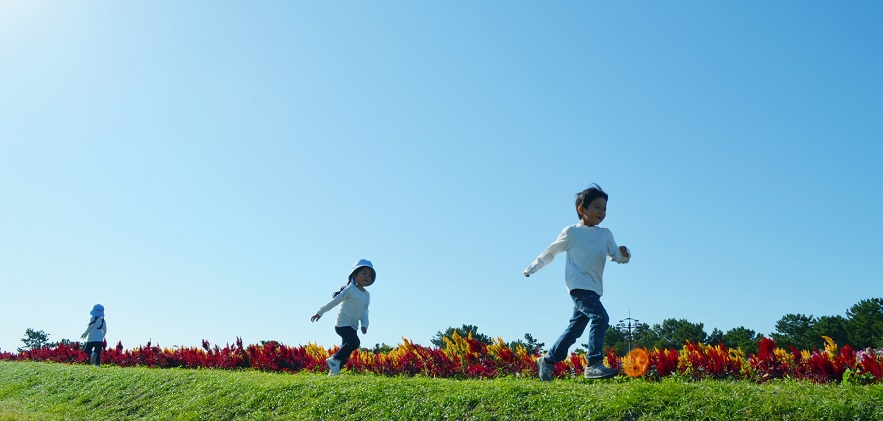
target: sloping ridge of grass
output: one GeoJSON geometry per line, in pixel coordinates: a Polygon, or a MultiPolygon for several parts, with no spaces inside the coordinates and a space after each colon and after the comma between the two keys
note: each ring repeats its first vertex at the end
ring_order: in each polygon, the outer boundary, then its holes
{"type": "Polygon", "coordinates": [[[534,379],[457,380],[344,374],[334,378],[312,373],[285,374],[244,371],[128,368],[28,362],[0,362],[0,420],[107,419],[245,420],[250,419],[310,420],[323,419],[384,420],[458,420],[691,419],[751,420],[762,419],[883,419],[883,386],[815,385],[806,382],[780,381],[760,385],[749,382],[706,381],[690,382],[667,379],[659,382],[625,379],[594,381],[575,379],[544,383],[534,379]]]}

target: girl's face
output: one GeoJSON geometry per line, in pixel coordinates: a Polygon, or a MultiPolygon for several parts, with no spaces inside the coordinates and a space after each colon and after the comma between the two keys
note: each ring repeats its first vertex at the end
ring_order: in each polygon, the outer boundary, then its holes
{"type": "Polygon", "coordinates": [[[601,223],[606,215],[606,210],[607,200],[602,197],[598,197],[590,202],[587,207],[580,206],[578,210],[583,224],[587,226],[595,226],[601,223]]]}
{"type": "Polygon", "coordinates": [[[353,276],[353,277],[357,285],[362,287],[367,286],[371,284],[374,277],[374,273],[373,269],[366,267],[361,267],[353,276]]]}

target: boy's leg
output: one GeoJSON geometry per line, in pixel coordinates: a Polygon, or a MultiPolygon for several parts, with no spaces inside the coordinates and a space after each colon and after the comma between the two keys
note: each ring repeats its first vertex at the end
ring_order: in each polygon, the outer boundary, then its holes
{"type": "Polygon", "coordinates": [[[589,322],[589,318],[581,311],[576,299],[574,296],[574,310],[569,324],[563,333],[547,352],[545,359],[545,363],[553,364],[564,360],[567,356],[569,349],[583,333],[586,327],[589,322]]]}
{"type": "Polygon", "coordinates": [[[341,366],[345,365],[352,352],[360,347],[360,341],[357,334],[357,331],[351,327],[335,327],[335,331],[341,336],[342,340],[341,348],[332,356],[335,360],[340,361],[341,366]]]}
{"type": "Polygon", "coordinates": [[[609,316],[600,301],[600,296],[596,293],[592,291],[581,291],[574,297],[575,305],[579,311],[587,317],[589,330],[587,343],[588,347],[586,358],[589,366],[603,362],[604,356],[604,338],[609,325],[609,316]]]}

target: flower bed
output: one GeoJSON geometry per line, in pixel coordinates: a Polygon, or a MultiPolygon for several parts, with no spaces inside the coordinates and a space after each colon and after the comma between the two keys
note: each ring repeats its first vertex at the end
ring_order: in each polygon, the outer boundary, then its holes
{"type": "MultiPolygon", "coordinates": [[[[609,348],[605,360],[608,366],[623,370],[624,375],[654,380],[669,376],[677,376],[695,379],[744,379],[760,382],[783,378],[805,380],[817,383],[844,382],[858,384],[883,383],[883,350],[854,350],[848,345],[839,347],[829,338],[824,349],[802,350],[778,348],[772,339],[761,338],[758,353],[745,356],[739,349],[729,349],[720,344],[714,345],[687,342],[681,349],[637,349],[620,358],[609,348]]],[[[469,337],[461,337],[456,332],[446,340],[445,348],[424,347],[403,338],[403,343],[386,353],[377,353],[362,349],[353,353],[346,368],[353,372],[393,376],[401,375],[470,379],[492,378],[504,376],[536,377],[535,355],[522,347],[510,348],[498,337],[490,346],[469,337]]],[[[126,350],[120,342],[113,348],[104,347],[102,363],[120,366],[143,366],[157,368],[253,369],[276,372],[327,371],[325,361],[338,347],[326,348],[313,344],[292,347],[274,342],[245,346],[239,339],[223,348],[203,341],[201,348],[177,347],[171,350],[150,344],[126,350]]],[[[17,353],[0,353],[0,360],[45,361],[68,363],[88,363],[88,358],[78,343],[17,353]]],[[[579,376],[586,363],[585,355],[573,353],[569,358],[554,365],[554,376],[559,378],[579,376]]]]}

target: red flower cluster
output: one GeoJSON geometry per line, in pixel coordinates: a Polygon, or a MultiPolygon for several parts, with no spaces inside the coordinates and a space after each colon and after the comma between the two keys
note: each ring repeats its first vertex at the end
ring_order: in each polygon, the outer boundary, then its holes
{"type": "Polygon", "coordinates": [[[431,377],[462,378],[491,378],[509,375],[536,375],[536,369],[534,360],[537,356],[528,354],[522,347],[512,351],[500,338],[489,346],[470,337],[462,338],[455,332],[451,338],[445,338],[447,343],[445,349],[424,347],[413,343],[403,338],[405,343],[385,354],[357,351],[353,353],[348,363],[350,370],[357,372],[369,372],[386,375],[423,375],[431,377]]]}
{"type": "MultiPolygon", "coordinates": [[[[861,384],[883,383],[883,352],[871,350],[856,351],[847,345],[839,347],[828,338],[824,350],[800,351],[792,348],[788,351],[777,347],[772,339],[762,338],[759,342],[759,353],[745,357],[740,350],[728,349],[722,345],[706,345],[687,342],[681,350],[670,349],[636,350],[629,356],[619,358],[610,348],[604,360],[609,367],[626,370],[630,376],[654,379],[675,375],[698,379],[747,379],[760,382],[781,378],[801,379],[818,383],[845,382],[861,384]]],[[[445,348],[432,348],[414,344],[403,338],[404,343],[383,354],[360,349],[353,353],[346,367],[351,372],[394,376],[398,375],[472,379],[492,378],[504,376],[537,376],[534,360],[538,357],[522,347],[510,348],[499,337],[490,345],[455,334],[447,339],[445,348]]],[[[327,371],[325,361],[338,347],[326,348],[313,344],[291,347],[273,341],[245,347],[238,337],[234,344],[221,348],[203,341],[201,348],[177,347],[169,349],[150,344],[126,350],[120,342],[113,348],[105,348],[102,355],[102,363],[120,366],[142,366],[156,368],[172,368],[254,369],[274,372],[327,371]]],[[[0,360],[48,361],[66,363],[88,363],[88,358],[77,342],[27,351],[18,354],[0,353],[0,360]]],[[[554,376],[559,378],[580,375],[586,363],[585,355],[573,353],[569,358],[554,365],[554,376]]]]}
{"type": "Polygon", "coordinates": [[[847,381],[864,384],[873,383],[883,383],[883,353],[879,350],[870,350],[855,351],[848,344],[840,348],[829,338],[823,337],[827,343],[824,350],[800,351],[791,346],[789,351],[776,347],[772,339],[762,338],[759,342],[759,351],[757,355],[753,355],[748,358],[747,377],[761,381],[777,378],[792,378],[810,380],[817,383],[825,383],[847,381]]]}

